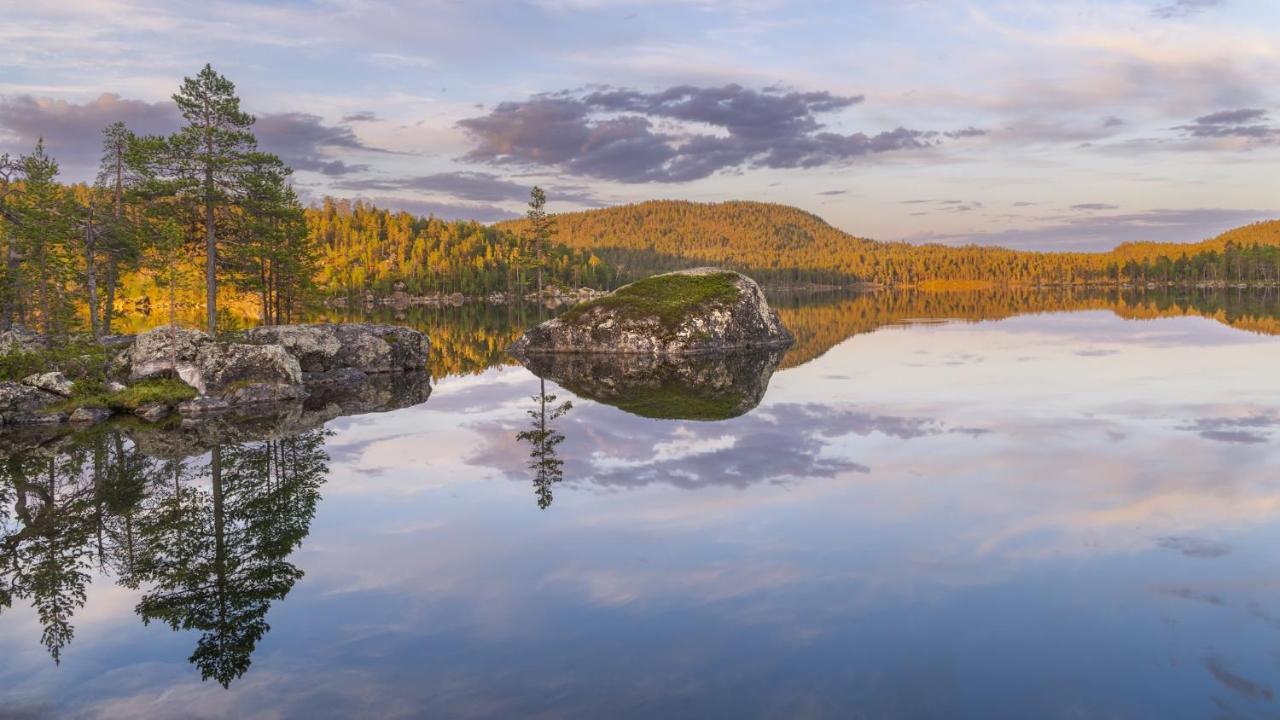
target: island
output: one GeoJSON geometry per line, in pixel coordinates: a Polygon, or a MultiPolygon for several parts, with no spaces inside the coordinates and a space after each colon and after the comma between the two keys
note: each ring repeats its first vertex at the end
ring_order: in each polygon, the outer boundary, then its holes
{"type": "Polygon", "coordinates": [[[570,353],[632,354],[671,357],[725,353],[731,351],[788,348],[795,340],[770,307],[759,285],[743,274],[719,268],[703,267],[652,276],[626,285],[607,295],[574,306],[559,316],[533,327],[508,349],[517,358],[543,354],[570,353]]]}

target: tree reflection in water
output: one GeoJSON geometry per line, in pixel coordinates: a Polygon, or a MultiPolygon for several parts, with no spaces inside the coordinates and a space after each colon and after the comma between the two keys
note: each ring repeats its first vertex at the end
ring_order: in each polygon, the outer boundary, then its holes
{"type": "Polygon", "coordinates": [[[566,438],[551,424],[572,409],[572,403],[568,400],[556,406],[557,395],[546,393],[545,380],[540,378],[538,395],[531,397],[538,407],[526,411],[531,420],[530,429],[517,433],[518,441],[529,443],[531,448],[528,467],[533,473],[533,482],[539,509],[547,509],[553,501],[553,485],[563,479],[563,460],[558,458],[557,447],[566,438]]]}
{"type": "Polygon", "coordinates": [[[284,598],[303,572],[286,560],[307,535],[328,470],[324,430],[312,430],[285,439],[217,444],[197,458],[161,458],[145,455],[120,432],[99,429],[11,454],[0,463],[0,610],[18,599],[32,603],[43,629],[42,640],[56,663],[74,634],[73,615],[85,603],[90,574],[95,565],[124,586],[144,590],[136,611],[145,623],[158,620],[176,629],[202,632],[190,660],[203,674],[225,686],[248,670],[255,645],[270,628],[265,619],[272,602],[284,598]]]}

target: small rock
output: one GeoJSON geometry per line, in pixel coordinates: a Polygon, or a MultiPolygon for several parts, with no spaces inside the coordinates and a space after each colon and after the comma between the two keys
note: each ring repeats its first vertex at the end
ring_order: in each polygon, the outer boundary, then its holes
{"type": "Polygon", "coordinates": [[[30,375],[22,380],[22,384],[42,390],[64,397],[70,397],[74,388],[74,383],[66,378],[62,373],[57,371],[30,375]]]}
{"type": "Polygon", "coordinates": [[[80,424],[94,424],[102,422],[108,419],[112,416],[112,412],[105,408],[98,408],[82,407],[76,409],[69,417],[69,422],[80,424]]]}
{"type": "Polygon", "coordinates": [[[169,415],[171,411],[169,406],[162,403],[153,403],[140,406],[133,411],[136,416],[149,422],[157,422],[163,419],[169,415]]]}
{"type": "Polygon", "coordinates": [[[117,393],[126,390],[128,386],[122,383],[115,381],[108,381],[105,386],[106,390],[112,393],[117,393]]]}
{"type": "Polygon", "coordinates": [[[183,415],[194,415],[196,416],[221,412],[230,408],[231,406],[225,399],[202,396],[180,403],[177,407],[178,412],[183,415]]]}

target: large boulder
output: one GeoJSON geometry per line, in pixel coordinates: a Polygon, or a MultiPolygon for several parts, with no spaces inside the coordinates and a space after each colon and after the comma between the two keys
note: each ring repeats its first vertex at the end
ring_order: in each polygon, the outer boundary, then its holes
{"type": "Polygon", "coordinates": [[[43,336],[19,326],[0,332],[0,354],[5,354],[17,352],[35,352],[46,349],[48,345],[47,339],[43,336]]]}
{"type": "Polygon", "coordinates": [[[272,401],[301,398],[306,394],[302,386],[302,372],[298,361],[280,345],[265,344],[219,343],[208,343],[199,349],[192,373],[183,375],[182,379],[197,390],[202,395],[222,397],[233,403],[272,401]]]}
{"type": "Polygon", "coordinates": [[[654,276],[631,284],[598,299],[577,305],[560,316],[532,328],[509,349],[517,357],[541,354],[570,353],[600,353],[675,356],[722,353],[727,351],[788,347],[794,339],[769,306],[760,287],[747,276],[716,268],[700,268],[654,276]]]}
{"type": "Polygon", "coordinates": [[[22,384],[64,397],[70,397],[74,389],[74,383],[65,377],[62,372],[54,371],[31,375],[21,380],[22,384]]]}
{"type": "Polygon", "coordinates": [[[373,324],[299,324],[258,327],[247,332],[248,341],[281,345],[298,360],[308,381],[321,381],[342,376],[332,373],[353,369],[367,374],[423,371],[428,361],[430,346],[428,337],[423,333],[404,327],[373,324]]]}
{"type": "Polygon", "coordinates": [[[117,359],[121,370],[133,382],[160,377],[178,377],[191,384],[187,377],[193,374],[201,350],[212,342],[208,334],[198,330],[180,327],[159,327],[137,335],[131,348],[121,353],[117,359]]]}
{"type": "Polygon", "coordinates": [[[66,421],[67,413],[53,409],[65,400],[60,396],[31,386],[11,381],[0,382],[0,423],[17,425],[56,423],[66,421]]]}

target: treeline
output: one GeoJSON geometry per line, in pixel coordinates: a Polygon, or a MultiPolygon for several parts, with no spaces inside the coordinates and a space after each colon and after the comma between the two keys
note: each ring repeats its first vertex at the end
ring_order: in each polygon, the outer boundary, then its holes
{"type": "MultiPolygon", "coordinates": [[[[870,282],[892,285],[916,285],[932,281],[1054,285],[1153,282],[1189,283],[1276,282],[1280,279],[1280,222],[1257,223],[1198,244],[1154,243],[1125,244],[1105,253],[1024,252],[977,245],[959,247],[878,242],[853,236],[831,226],[813,214],[788,206],[751,202],[698,203],[681,201],[653,201],[638,204],[559,215],[553,239],[574,248],[590,249],[632,277],[701,264],[717,264],[737,269],[772,283],[844,284],[870,282]]],[[[498,225],[518,233],[524,230],[525,221],[512,221],[498,225]]]]}
{"type": "Polygon", "coordinates": [[[171,136],[138,136],[120,122],[103,129],[101,166],[93,185],[66,186],[58,182],[59,166],[39,142],[31,153],[15,159],[0,156],[0,254],[6,261],[0,272],[0,330],[18,323],[60,337],[86,324],[95,336],[110,335],[117,308],[117,293],[126,275],[144,274],[167,295],[171,317],[175,316],[179,294],[187,295],[202,266],[205,316],[210,332],[217,330],[219,283],[257,298],[261,323],[287,321],[296,315],[312,285],[318,260],[299,200],[287,180],[291,172],[276,156],[259,151],[252,130],[254,118],[241,110],[234,85],[207,65],[195,78],[186,78],[173,99],[186,124],[171,136]]]}
{"type": "Polygon", "coordinates": [[[575,287],[614,288],[620,280],[617,270],[587,249],[571,249],[561,244],[547,244],[539,263],[534,241],[529,234],[519,234],[473,221],[447,221],[379,208],[366,202],[325,198],[319,207],[304,211],[309,233],[320,254],[316,285],[324,292],[333,294],[367,292],[383,294],[399,289],[412,294],[457,293],[480,295],[492,292],[516,292],[522,294],[535,288],[534,271],[541,267],[548,285],[575,287]]]}

